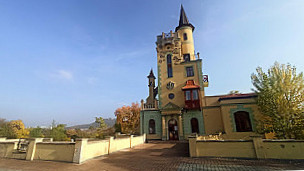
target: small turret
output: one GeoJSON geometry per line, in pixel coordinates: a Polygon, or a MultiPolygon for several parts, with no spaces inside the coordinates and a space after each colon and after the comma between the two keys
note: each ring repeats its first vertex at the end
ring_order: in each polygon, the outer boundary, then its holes
{"type": "Polygon", "coordinates": [[[156,77],[155,77],[152,69],[151,68],[150,73],[147,77],[149,81],[148,85],[149,89],[149,95],[146,100],[146,107],[149,106],[151,106],[148,108],[156,108],[156,96],[158,92],[158,87],[155,87],[155,81],[156,77]]]}
{"type": "Polygon", "coordinates": [[[184,10],[183,6],[181,4],[180,17],[179,24],[176,28],[175,30],[178,34],[178,36],[181,40],[182,45],[181,50],[182,48],[183,61],[187,62],[193,60],[195,60],[194,48],[193,35],[194,28],[195,28],[189,21],[184,10]]]}

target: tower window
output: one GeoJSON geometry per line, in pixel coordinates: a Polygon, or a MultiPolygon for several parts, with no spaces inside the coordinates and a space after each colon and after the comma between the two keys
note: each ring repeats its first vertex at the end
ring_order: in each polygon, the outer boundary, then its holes
{"type": "Polygon", "coordinates": [[[187,40],[187,34],[185,33],[184,32],[183,37],[184,41],[187,40]]]}
{"type": "Polygon", "coordinates": [[[173,55],[169,54],[167,56],[167,68],[168,78],[169,78],[173,77],[172,66],[172,56],[173,55]]]}
{"type": "Polygon", "coordinates": [[[186,71],[187,77],[191,77],[195,75],[194,74],[193,68],[191,65],[190,67],[186,67],[186,71]]]}
{"type": "Polygon", "coordinates": [[[184,60],[185,62],[190,61],[190,54],[184,54],[184,60]]]}

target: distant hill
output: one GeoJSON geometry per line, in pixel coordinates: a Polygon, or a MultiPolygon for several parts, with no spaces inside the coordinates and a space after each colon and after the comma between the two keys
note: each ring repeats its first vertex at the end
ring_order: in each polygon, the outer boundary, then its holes
{"type": "MultiPolygon", "coordinates": [[[[92,126],[93,127],[98,127],[98,123],[92,122],[94,123],[86,124],[78,125],[67,127],[65,128],[68,129],[88,129],[92,126]]],[[[104,119],[105,122],[108,127],[110,127],[114,126],[114,125],[116,121],[116,119],[112,118],[107,118],[109,119],[104,119]]]]}

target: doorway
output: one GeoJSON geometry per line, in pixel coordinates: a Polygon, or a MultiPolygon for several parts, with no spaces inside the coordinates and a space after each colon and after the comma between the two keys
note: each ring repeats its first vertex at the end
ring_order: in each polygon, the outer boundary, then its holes
{"type": "Polygon", "coordinates": [[[171,119],[170,121],[169,119],[168,126],[169,140],[179,140],[178,133],[178,125],[176,120],[175,119],[171,119]]]}

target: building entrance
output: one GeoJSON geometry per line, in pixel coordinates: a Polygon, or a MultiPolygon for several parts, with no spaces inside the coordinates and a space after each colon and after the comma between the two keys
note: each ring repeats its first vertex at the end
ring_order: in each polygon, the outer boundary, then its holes
{"type": "Polygon", "coordinates": [[[174,119],[170,119],[172,120],[169,120],[168,124],[169,140],[177,140],[179,139],[178,134],[178,128],[177,121],[174,119]]]}

